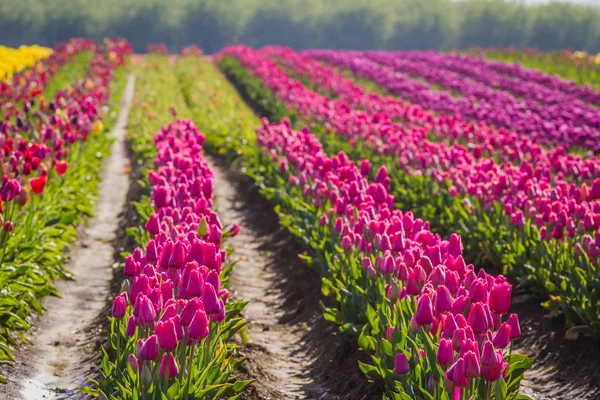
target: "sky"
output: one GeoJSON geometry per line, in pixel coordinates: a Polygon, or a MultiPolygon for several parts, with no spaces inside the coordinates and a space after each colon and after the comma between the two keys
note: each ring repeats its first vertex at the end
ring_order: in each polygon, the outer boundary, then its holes
{"type": "MultiPolygon", "coordinates": [[[[588,5],[600,6],[600,0],[560,0],[560,2],[588,5]]],[[[522,0],[524,3],[533,5],[540,4],[544,4],[552,2],[552,0],[522,0]]]]}

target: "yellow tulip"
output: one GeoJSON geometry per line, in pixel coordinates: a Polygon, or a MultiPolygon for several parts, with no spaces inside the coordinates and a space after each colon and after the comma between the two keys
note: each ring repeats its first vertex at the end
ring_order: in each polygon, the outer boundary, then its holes
{"type": "MultiPolygon", "coordinates": [[[[9,48],[10,47],[0,46],[0,80],[8,80],[12,78],[13,74],[23,69],[32,67],[40,60],[47,57],[52,53],[52,49],[47,48],[35,45],[31,46],[22,46],[17,49],[9,48]]],[[[38,71],[41,66],[37,65],[38,71]]]]}

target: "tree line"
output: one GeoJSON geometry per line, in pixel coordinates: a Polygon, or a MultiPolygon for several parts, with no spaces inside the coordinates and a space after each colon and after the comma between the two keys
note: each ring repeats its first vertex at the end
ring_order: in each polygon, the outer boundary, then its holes
{"type": "Polygon", "coordinates": [[[503,0],[216,0],[3,0],[0,5],[0,44],[15,46],[34,43],[50,46],[72,37],[84,36],[99,40],[105,37],[121,36],[127,38],[138,52],[144,51],[147,43],[163,42],[174,52],[186,45],[196,43],[208,53],[213,53],[228,44],[236,42],[258,47],[268,44],[286,45],[299,49],[309,48],[386,49],[438,49],[509,46],[546,50],[571,48],[600,53],[600,8],[555,3],[528,7],[523,2],[503,0]]]}

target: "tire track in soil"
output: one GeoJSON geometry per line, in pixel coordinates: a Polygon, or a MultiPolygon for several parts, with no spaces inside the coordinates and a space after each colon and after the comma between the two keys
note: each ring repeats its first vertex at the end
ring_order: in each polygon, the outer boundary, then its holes
{"type": "Polygon", "coordinates": [[[129,187],[128,160],[125,144],[126,126],[134,91],[135,76],[129,75],[116,124],[112,134],[116,139],[112,146],[110,155],[105,159],[99,187],[99,196],[95,208],[95,216],[86,222],[79,230],[78,240],[70,251],[66,268],[73,274],[75,281],[58,281],[55,286],[62,297],[50,297],[43,300],[45,314],[39,318],[29,338],[32,344],[21,347],[17,352],[17,361],[8,371],[9,384],[0,389],[0,398],[33,400],[85,398],[79,389],[87,383],[87,377],[97,370],[99,361],[97,344],[99,337],[106,335],[98,321],[99,316],[110,300],[111,294],[111,281],[113,277],[114,249],[120,222],[119,216],[125,206],[126,195],[129,187]]]}
{"type": "Polygon", "coordinates": [[[382,392],[378,385],[368,381],[356,365],[358,360],[366,361],[365,354],[357,350],[356,338],[340,335],[336,326],[323,319],[319,303],[323,298],[320,293],[320,277],[297,256],[304,250],[287,232],[280,228],[278,218],[273,209],[259,193],[256,186],[236,168],[226,166],[221,160],[205,157],[215,174],[215,206],[223,223],[227,225],[238,223],[241,228],[239,235],[228,239],[227,246],[235,249],[232,257],[237,263],[231,275],[231,289],[235,297],[249,302],[243,313],[247,323],[248,342],[241,351],[248,358],[242,365],[241,371],[245,378],[256,379],[242,397],[247,400],[288,399],[380,399],[382,392]]]}

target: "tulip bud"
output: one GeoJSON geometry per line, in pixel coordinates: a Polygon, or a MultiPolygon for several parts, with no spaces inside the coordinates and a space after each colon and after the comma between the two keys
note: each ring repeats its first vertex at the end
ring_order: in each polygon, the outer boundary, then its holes
{"type": "Polygon", "coordinates": [[[178,366],[174,357],[172,353],[168,353],[163,355],[160,366],[160,376],[164,378],[167,377],[174,377],[178,376],[179,372],[178,366]]]}
{"type": "Polygon", "coordinates": [[[415,321],[419,326],[428,325],[433,323],[433,309],[431,299],[428,295],[423,295],[418,299],[417,309],[415,315],[415,321]]]}
{"type": "Polygon", "coordinates": [[[128,358],[128,363],[131,367],[134,373],[137,373],[139,369],[139,362],[134,354],[130,354],[128,358]]]}
{"type": "Polygon", "coordinates": [[[441,339],[437,354],[437,362],[444,367],[448,367],[454,363],[454,352],[451,340],[441,339]]]}
{"type": "Polygon", "coordinates": [[[152,374],[148,365],[146,364],[145,364],[142,369],[141,378],[141,382],[143,387],[149,387],[152,383],[152,374]]]}
{"type": "Polygon", "coordinates": [[[123,292],[116,296],[113,303],[112,312],[112,316],[117,319],[121,319],[125,316],[127,307],[127,294],[123,292]]]}
{"type": "Polygon", "coordinates": [[[508,323],[511,329],[510,330],[510,338],[511,340],[520,338],[521,334],[521,332],[518,317],[516,314],[511,314],[509,317],[508,323]]]}
{"type": "Polygon", "coordinates": [[[512,285],[508,282],[504,282],[493,286],[490,292],[488,302],[491,311],[497,314],[504,314],[508,312],[510,308],[511,298],[512,285]]]}
{"type": "Polygon", "coordinates": [[[395,374],[399,375],[403,375],[409,372],[410,371],[410,367],[408,361],[406,357],[403,353],[398,353],[396,356],[395,361],[395,365],[394,370],[395,374]]]}
{"type": "Polygon", "coordinates": [[[481,358],[481,362],[482,366],[488,368],[492,368],[497,366],[499,362],[493,344],[488,341],[484,343],[483,352],[481,358]]]}

